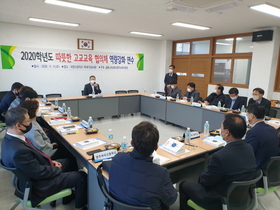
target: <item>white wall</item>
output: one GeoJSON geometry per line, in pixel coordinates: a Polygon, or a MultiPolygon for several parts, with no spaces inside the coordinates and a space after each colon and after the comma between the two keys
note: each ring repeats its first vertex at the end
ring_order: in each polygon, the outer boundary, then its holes
{"type": "Polygon", "coordinates": [[[87,82],[90,75],[95,75],[99,83],[104,94],[112,94],[115,90],[124,89],[138,89],[141,93],[145,89],[151,93],[154,89],[163,91],[163,81],[164,75],[167,70],[171,60],[171,56],[172,42],[147,39],[134,38],[75,31],[67,30],[62,30],[47,28],[5,23],[0,23],[1,32],[0,35],[0,45],[9,45],[25,47],[45,48],[54,49],[77,50],[77,38],[94,39],[94,50],[106,52],[129,53],[144,53],[144,71],[114,70],[81,70],[78,71],[72,70],[67,73],[59,70],[37,71],[33,69],[11,70],[0,70],[0,91],[5,90],[9,90],[12,83],[18,81],[26,85],[33,87],[39,94],[56,93],[62,93],[63,96],[74,96],[81,95],[81,91],[87,82]]]}

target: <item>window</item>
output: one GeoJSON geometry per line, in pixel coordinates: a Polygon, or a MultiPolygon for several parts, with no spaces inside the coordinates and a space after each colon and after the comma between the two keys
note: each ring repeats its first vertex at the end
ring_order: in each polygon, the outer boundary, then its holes
{"type": "Polygon", "coordinates": [[[220,83],[229,83],[230,81],[230,75],[231,63],[231,59],[215,59],[214,68],[213,81],[220,83]]]}
{"type": "Polygon", "coordinates": [[[236,43],[235,52],[238,53],[246,53],[251,52],[253,51],[253,47],[252,36],[247,36],[245,37],[237,37],[236,39],[236,43]]]}
{"type": "Polygon", "coordinates": [[[235,59],[234,62],[232,83],[239,84],[244,84],[248,85],[249,83],[250,75],[251,65],[252,59],[235,59]]]}
{"type": "Polygon", "coordinates": [[[192,42],[192,54],[209,54],[210,52],[209,53],[210,49],[210,40],[206,40],[204,41],[196,41],[192,42]]]}
{"type": "Polygon", "coordinates": [[[177,43],[176,46],[176,55],[189,55],[190,53],[190,42],[185,42],[187,43],[177,43]]]}
{"type": "Polygon", "coordinates": [[[216,42],[216,54],[219,54],[232,53],[233,41],[235,39],[231,38],[227,38],[225,39],[217,39],[216,42]]]}

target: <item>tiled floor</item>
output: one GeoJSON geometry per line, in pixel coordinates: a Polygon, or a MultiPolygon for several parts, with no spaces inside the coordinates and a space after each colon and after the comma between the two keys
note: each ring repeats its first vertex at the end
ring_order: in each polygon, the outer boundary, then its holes
{"type": "MultiPolygon", "coordinates": [[[[159,130],[160,136],[160,142],[166,141],[169,137],[173,136],[182,135],[185,129],[177,126],[167,125],[163,122],[152,118],[137,114],[134,116],[129,115],[123,116],[119,119],[106,118],[101,120],[96,120],[94,123],[94,127],[98,128],[100,133],[107,135],[109,128],[113,129],[114,141],[121,143],[123,136],[127,136],[127,140],[131,140],[131,131],[134,126],[142,121],[149,121],[155,124],[159,130]]],[[[0,168],[0,210],[7,210],[11,208],[17,199],[13,194],[14,190],[11,184],[11,173],[0,168]]],[[[261,198],[261,200],[268,210],[276,210],[280,209],[280,202],[273,193],[261,198]]],[[[55,209],[60,210],[70,210],[74,209],[74,201],[67,205],[63,206],[59,200],[55,209]]],[[[178,199],[170,208],[170,210],[178,210],[179,208],[178,199]]],[[[4,135],[4,131],[0,135],[0,143],[2,140],[4,135]]],[[[15,210],[20,210],[23,208],[19,205],[15,210]]],[[[44,208],[51,209],[49,205],[44,205],[44,208]]],[[[280,188],[276,191],[280,194],[280,188]]],[[[257,210],[263,209],[259,206],[257,210]]]]}

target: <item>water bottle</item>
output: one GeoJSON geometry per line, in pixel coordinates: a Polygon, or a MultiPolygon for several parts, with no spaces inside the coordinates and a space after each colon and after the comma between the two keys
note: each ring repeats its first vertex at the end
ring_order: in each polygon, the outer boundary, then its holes
{"type": "Polygon", "coordinates": [[[95,96],[95,91],[93,89],[92,96],[95,96]]]}
{"type": "Polygon", "coordinates": [[[88,120],[88,129],[92,129],[93,127],[93,120],[91,116],[90,116],[88,120]]]}
{"type": "Polygon", "coordinates": [[[193,97],[193,95],[190,100],[191,105],[192,104],[194,100],[193,97]]]}
{"type": "Polygon", "coordinates": [[[69,118],[73,117],[72,116],[70,107],[68,107],[67,112],[68,119],[69,118]]]}
{"type": "Polygon", "coordinates": [[[45,95],[42,102],[45,103],[47,102],[47,97],[46,99],[45,95]]]}
{"type": "Polygon", "coordinates": [[[113,141],[113,134],[112,129],[109,129],[108,134],[107,138],[108,136],[108,140],[113,141]]]}
{"type": "Polygon", "coordinates": [[[204,136],[209,136],[209,127],[210,129],[209,123],[207,120],[204,125],[204,136]]]}
{"type": "Polygon", "coordinates": [[[121,152],[122,152],[126,153],[127,151],[127,140],[126,142],[127,139],[125,135],[123,138],[123,140],[121,144],[121,152]]]}
{"type": "Polygon", "coordinates": [[[241,113],[245,113],[246,111],[245,106],[243,104],[241,108],[241,113]]]}
{"type": "Polygon", "coordinates": [[[55,102],[55,107],[58,107],[58,99],[56,97],[55,102]]]}
{"type": "Polygon", "coordinates": [[[66,107],[65,103],[63,103],[62,108],[63,113],[66,113],[66,107]]]}
{"type": "Polygon", "coordinates": [[[158,94],[157,93],[156,89],[155,91],[154,89],[154,95],[158,94]]]}
{"type": "Polygon", "coordinates": [[[144,89],[144,95],[146,95],[146,89],[144,89]]]}
{"type": "Polygon", "coordinates": [[[177,94],[176,96],[176,100],[178,103],[179,99],[179,94],[177,94]]]}
{"type": "Polygon", "coordinates": [[[218,105],[219,110],[221,107],[221,102],[219,100],[218,105]]]}
{"type": "Polygon", "coordinates": [[[188,145],[190,145],[190,141],[191,133],[190,128],[188,127],[185,133],[185,142],[184,143],[188,145]]]}

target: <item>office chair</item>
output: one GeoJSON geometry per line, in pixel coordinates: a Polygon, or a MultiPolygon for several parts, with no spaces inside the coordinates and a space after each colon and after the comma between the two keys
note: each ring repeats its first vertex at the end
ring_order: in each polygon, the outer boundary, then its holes
{"type": "Polygon", "coordinates": [[[2,160],[1,158],[0,160],[0,167],[1,167],[12,172],[16,177],[14,185],[15,187],[15,195],[20,198],[13,206],[10,210],[14,210],[19,204],[21,201],[24,210],[35,210],[39,209],[37,207],[47,203],[52,203],[52,206],[55,206],[55,201],[61,198],[66,197],[72,194],[72,190],[70,188],[62,190],[59,192],[46,198],[42,201],[36,207],[32,205],[32,200],[28,200],[30,196],[30,191],[32,187],[32,182],[30,178],[24,174],[21,170],[14,168],[10,168],[3,165],[2,160]],[[19,190],[19,179],[22,180],[26,181],[26,186],[24,191],[19,190]]]}
{"type": "Polygon", "coordinates": [[[55,93],[51,94],[46,94],[46,98],[51,98],[58,97],[62,97],[62,94],[58,93],[55,93]]]}
{"type": "Polygon", "coordinates": [[[126,94],[128,92],[125,90],[119,90],[115,91],[115,94],[126,94]]]}
{"type": "Polygon", "coordinates": [[[276,118],[277,112],[277,110],[273,109],[270,108],[269,115],[270,117],[275,118],[276,118]]]}
{"type": "Polygon", "coordinates": [[[142,207],[134,206],[127,204],[121,202],[117,200],[111,196],[108,190],[105,182],[104,177],[102,174],[102,164],[100,164],[97,169],[97,176],[98,184],[105,198],[104,206],[104,210],[152,210],[152,208],[148,207],[142,207]]]}
{"type": "Polygon", "coordinates": [[[45,96],[41,95],[38,95],[37,98],[43,98],[45,96]]]}
{"type": "MultiPolygon", "coordinates": [[[[267,165],[266,170],[263,171],[264,175],[263,176],[263,187],[260,187],[256,189],[257,191],[257,195],[260,196],[264,196],[268,194],[269,193],[274,192],[275,194],[278,198],[280,201],[280,197],[276,190],[280,184],[280,156],[275,156],[277,157],[271,157],[270,160],[267,165]]],[[[260,200],[258,199],[259,204],[261,205],[263,209],[266,209],[266,207],[262,204],[260,200]]]]}
{"type": "MultiPolygon", "coordinates": [[[[223,210],[238,210],[242,209],[251,210],[255,209],[257,206],[257,196],[255,187],[255,183],[258,182],[261,178],[262,176],[262,172],[263,171],[259,170],[256,178],[252,180],[246,181],[236,181],[232,182],[227,191],[227,193],[226,197],[222,197],[221,200],[223,208],[223,210]]],[[[196,210],[205,210],[205,209],[199,206],[190,199],[187,202],[188,205],[196,210]]]]}
{"type": "Polygon", "coordinates": [[[138,93],[140,91],[136,90],[128,90],[128,93],[138,93]]]}
{"type": "Polygon", "coordinates": [[[158,91],[157,94],[164,96],[166,94],[163,92],[158,91]]]}

